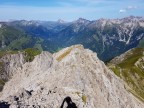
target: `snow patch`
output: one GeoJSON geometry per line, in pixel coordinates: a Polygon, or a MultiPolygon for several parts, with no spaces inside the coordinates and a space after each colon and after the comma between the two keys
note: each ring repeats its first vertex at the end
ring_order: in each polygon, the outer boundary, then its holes
{"type": "Polygon", "coordinates": [[[142,27],[144,27],[144,22],[141,22],[140,25],[142,27]]]}
{"type": "Polygon", "coordinates": [[[105,26],[107,21],[105,20],[103,20],[102,23],[102,27],[104,27],[105,26]]]}

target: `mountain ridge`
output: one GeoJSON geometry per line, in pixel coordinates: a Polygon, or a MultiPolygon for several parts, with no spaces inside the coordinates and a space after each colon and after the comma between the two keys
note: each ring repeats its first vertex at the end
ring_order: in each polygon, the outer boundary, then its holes
{"type": "MultiPolygon", "coordinates": [[[[142,17],[137,17],[131,16],[126,18],[118,19],[102,19],[91,21],[81,18],[75,21],[71,22],[62,23],[47,21],[24,21],[26,20],[19,21],[5,22],[6,25],[13,27],[17,29],[21,29],[22,30],[27,34],[42,40],[42,41],[38,42],[38,47],[42,50],[53,52],[54,52],[62,48],[77,44],[81,44],[85,47],[97,52],[99,58],[104,61],[108,61],[114,57],[119,55],[132,48],[143,45],[143,40],[142,42],[144,35],[144,18],[142,17]],[[22,24],[20,23],[24,23],[24,25],[22,24]]],[[[37,44],[37,39],[34,42],[36,41],[37,44]]]]}
{"type": "Polygon", "coordinates": [[[132,49],[117,57],[116,57],[113,59],[108,63],[108,67],[114,71],[114,73],[124,81],[126,82],[126,83],[129,87],[129,91],[133,93],[136,96],[143,101],[144,101],[144,95],[143,91],[144,91],[143,85],[144,73],[143,75],[144,69],[144,48],[134,48],[132,49]]]}
{"type": "MultiPolygon", "coordinates": [[[[71,97],[76,106],[82,108],[102,108],[109,107],[114,108],[118,107],[139,108],[143,107],[144,105],[141,101],[138,100],[131,94],[125,89],[124,84],[116,75],[105,66],[103,62],[98,59],[95,53],[88,49],[84,49],[82,45],[76,45],[74,46],[68,47],[57,52],[52,55],[47,52],[43,52],[39,55],[35,57],[35,59],[31,62],[25,63],[22,68],[18,68],[17,72],[5,85],[3,90],[0,94],[0,100],[3,100],[9,103],[11,108],[12,107],[52,107],[56,108],[61,106],[64,98],[68,96],[71,97]]],[[[66,108],[66,103],[65,106],[66,108]]]]}

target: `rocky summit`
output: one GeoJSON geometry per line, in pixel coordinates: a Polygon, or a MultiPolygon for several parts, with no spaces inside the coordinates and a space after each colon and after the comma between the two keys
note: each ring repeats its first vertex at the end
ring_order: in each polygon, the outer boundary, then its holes
{"type": "Polygon", "coordinates": [[[31,62],[20,62],[23,61],[22,55],[17,59],[13,59],[9,63],[9,65],[13,64],[13,66],[8,66],[9,70],[14,70],[9,81],[5,85],[0,95],[0,105],[12,108],[70,108],[128,108],[144,108],[144,103],[143,103],[135,97],[129,92],[127,91],[123,81],[118,77],[110,70],[106,67],[104,63],[98,59],[97,54],[88,49],[84,49],[82,45],[76,45],[74,46],[68,47],[58,52],[53,54],[53,55],[48,52],[43,52],[39,55],[35,56],[34,60],[31,62]],[[15,61],[16,60],[16,69],[14,66],[15,61]],[[17,65],[17,63],[21,63],[23,65],[17,65]]]}

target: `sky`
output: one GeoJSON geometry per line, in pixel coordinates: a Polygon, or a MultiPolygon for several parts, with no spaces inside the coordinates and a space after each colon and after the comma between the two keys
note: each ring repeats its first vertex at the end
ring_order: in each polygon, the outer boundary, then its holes
{"type": "Polygon", "coordinates": [[[1,21],[12,20],[36,20],[51,21],[55,21],[59,19],[61,19],[67,21],[71,21],[75,20],[79,18],[84,18],[90,20],[95,20],[101,18],[109,18],[107,19],[121,18],[129,16],[144,16],[144,0],[0,0],[0,19],[1,21]]]}

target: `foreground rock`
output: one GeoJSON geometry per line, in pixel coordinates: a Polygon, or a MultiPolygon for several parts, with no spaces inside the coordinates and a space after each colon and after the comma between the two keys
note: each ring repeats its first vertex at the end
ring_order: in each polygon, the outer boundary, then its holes
{"type": "Polygon", "coordinates": [[[74,106],[75,105],[79,108],[140,108],[144,107],[144,104],[133,96],[133,95],[126,90],[122,81],[112,72],[105,66],[103,62],[98,59],[96,54],[80,45],[70,47],[66,48],[52,55],[47,52],[43,52],[39,55],[35,57],[35,58],[32,62],[28,62],[23,65],[22,68],[17,70],[18,71],[5,85],[3,90],[0,95],[0,100],[4,100],[10,104],[10,108],[18,108],[16,107],[25,108],[59,108],[64,103],[64,108],[68,105],[64,102],[67,102],[72,105],[71,98],[74,106]]]}

